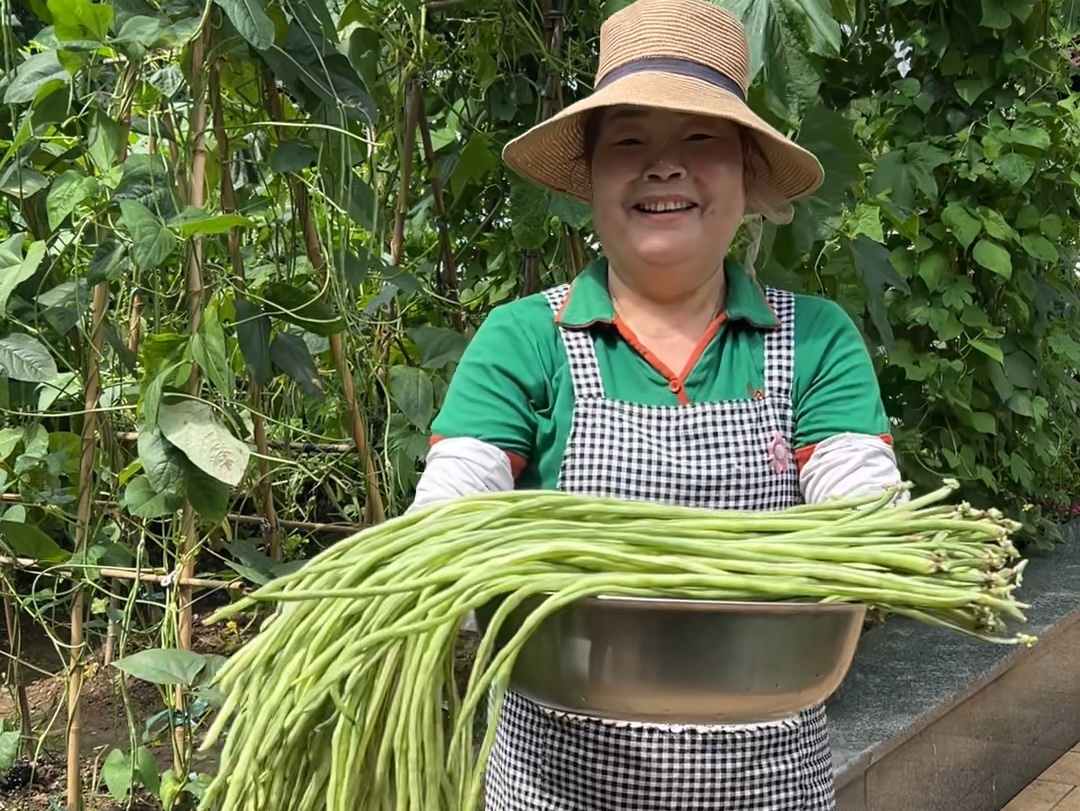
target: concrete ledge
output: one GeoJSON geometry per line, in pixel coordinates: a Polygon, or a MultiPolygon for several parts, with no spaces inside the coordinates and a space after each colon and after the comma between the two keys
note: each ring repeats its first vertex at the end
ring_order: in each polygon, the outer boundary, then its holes
{"type": "Polygon", "coordinates": [[[1032,605],[1026,630],[1041,640],[1031,649],[985,643],[911,621],[897,620],[865,634],[849,676],[828,707],[840,811],[996,811],[1080,740],[1080,523],[1067,526],[1063,542],[1050,553],[1031,553],[1019,599],[1032,605]]]}

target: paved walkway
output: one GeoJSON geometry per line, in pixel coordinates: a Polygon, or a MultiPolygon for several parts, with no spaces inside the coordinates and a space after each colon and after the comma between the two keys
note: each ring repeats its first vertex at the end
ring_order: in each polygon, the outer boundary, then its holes
{"type": "Polygon", "coordinates": [[[1080,811],[1080,743],[1052,765],[1007,805],[1002,811],[1080,811]]]}

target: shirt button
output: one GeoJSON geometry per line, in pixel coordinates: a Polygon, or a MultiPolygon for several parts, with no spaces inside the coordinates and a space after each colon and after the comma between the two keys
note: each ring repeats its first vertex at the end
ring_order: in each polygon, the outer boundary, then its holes
{"type": "Polygon", "coordinates": [[[670,390],[674,393],[678,393],[682,389],[682,385],[681,381],[677,380],[669,380],[669,386],[670,390]]]}

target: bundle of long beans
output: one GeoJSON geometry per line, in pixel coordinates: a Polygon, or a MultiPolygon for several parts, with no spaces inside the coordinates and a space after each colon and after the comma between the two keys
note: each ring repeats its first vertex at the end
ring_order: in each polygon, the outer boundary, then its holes
{"type": "Polygon", "coordinates": [[[1006,635],[1005,619],[1024,621],[1024,606],[1013,598],[1024,565],[1009,538],[1020,526],[997,513],[944,504],[955,483],[936,492],[904,502],[897,489],[881,495],[763,513],[720,512],[544,492],[519,492],[469,498],[386,522],[338,543],[299,570],[270,583],[207,620],[211,623],[260,603],[281,603],[257,636],[232,657],[217,676],[227,700],[203,744],[206,749],[227,729],[220,770],[201,806],[226,811],[471,811],[477,807],[484,763],[492,745],[499,703],[521,644],[545,617],[577,599],[597,595],[771,601],[802,600],[859,602],[996,642],[1032,642],[1031,637],[1006,635]],[[455,638],[465,615],[497,598],[503,598],[483,637],[465,694],[458,696],[453,673],[455,638]],[[507,615],[529,597],[547,595],[509,642],[497,649],[494,638],[507,615]],[[496,698],[479,758],[472,757],[473,716],[491,694],[496,698]]]}

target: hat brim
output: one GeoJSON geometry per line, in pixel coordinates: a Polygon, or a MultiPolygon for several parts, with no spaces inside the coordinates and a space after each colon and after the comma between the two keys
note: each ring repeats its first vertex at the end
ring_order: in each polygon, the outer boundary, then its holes
{"type": "Polygon", "coordinates": [[[585,114],[596,109],[618,105],[631,105],[727,119],[744,127],[756,138],[765,165],[754,168],[763,175],[759,179],[789,201],[808,195],[820,187],[824,179],[823,167],[813,154],[793,142],[754,113],[741,99],[704,81],[665,73],[647,71],[630,75],[613,82],[530,129],[507,144],[503,151],[503,159],[514,171],[536,184],[584,202],[592,201],[591,180],[583,143],[585,114]]]}

